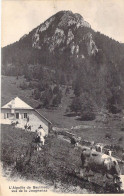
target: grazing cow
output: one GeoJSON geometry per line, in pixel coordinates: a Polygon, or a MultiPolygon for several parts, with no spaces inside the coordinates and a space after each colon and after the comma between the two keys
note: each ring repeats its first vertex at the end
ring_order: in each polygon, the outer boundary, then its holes
{"type": "Polygon", "coordinates": [[[35,148],[38,152],[39,151],[42,149],[43,142],[40,137],[41,136],[36,135],[33,139],[33,141],[32,142],[36,144],[35,148]]]}
{"type": "Polygon", "coordinates": [[[112,152],[114,152],[109,149],[108,148],[105,152],[105,154],[110,155],[108,156],[112,156],[112,152]]]}
{"type": "Polygon", "coordinates": [[[121,183],[120,169],[118,163],[116,159],[105,154],[101,153],[88,149],[84,149],[82,150],[81,159],[83,168],[85,168],[88,173],[90,170],[97,173],[101,173],[102,175],[107,177],[108,178],[112,178],[113,180],[114,184],[118,184],[118,189],[120,192],[120,184],[118,183],[121,183]]]}
{"type": "Polygon", "coordinates": [[[100,143],[96,143],[98,144],[95,144],[95,148],[97,152],[101,152],[102,154],[104,145],[100,143]]]}
{"type": "Polygon", "coordinates": [[[14,122],[16,121],[11,121],[11,125],[16,126],[18,124],[20,123],[18,121],[14,122]]]}
{"type": "Polygon", "coordinates": [[[73,137],[70,138],[71,142],[71,144],[75,145],[73,146],[78,146],[79,142],[80,144],[81,138],[82,137],[77,137],[77,138],[73,136],[73,137]]]}
{"type": "Polygon", "coordinates": [[[71,142],[71,144],[76,145],[77,142],[75,137],[71,137],[73,138],[70,138],[71,142]]]}

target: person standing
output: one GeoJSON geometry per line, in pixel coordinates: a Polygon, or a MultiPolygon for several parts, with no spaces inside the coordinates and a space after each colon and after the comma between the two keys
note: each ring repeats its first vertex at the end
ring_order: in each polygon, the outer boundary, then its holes
{"type": "Polygon", "coordinates": [[[40,141],[41,139],[43,146],[45,142],[45,139],[46,133],[41,125],[40,125],[38,129],[37,133],[40,138],[40,141]]]}
{"type": "Polygon", "coordinates": [[[40,125],[38,129],[38,131],[40,134],[41,135],[44,137],[46,136],[46,133],[42,126],[40,125]]]}

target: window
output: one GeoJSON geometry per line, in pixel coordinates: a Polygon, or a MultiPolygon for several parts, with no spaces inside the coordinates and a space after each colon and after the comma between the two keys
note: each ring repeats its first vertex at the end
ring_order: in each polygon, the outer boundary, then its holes
{"type": "Polygon", "coordinates": [[[12,113],[6,113],[8,114],[4,114],[4,118],[9,118],[9,119],[14,117],[14,114],[12,113]]]}
{"type": "Polygon", "coordinates": [[[19,119],[19,113],[16,113],[16,119],[19,119]]]}
{"type": "Polygon", "coordinates": [[[24,113],[24,118],[27,118],[27,113],[24,113]]]}

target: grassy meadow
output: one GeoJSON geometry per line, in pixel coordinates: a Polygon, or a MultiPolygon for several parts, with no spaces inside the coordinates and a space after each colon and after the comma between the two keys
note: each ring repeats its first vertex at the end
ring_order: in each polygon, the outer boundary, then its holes
{"type": "MultiPolygon", "coordinates": [[[[21,154],[25,155],[21,161],[20,159],[20,165],[18,169],[16,168],[13,169],[13,174],[17,172],[29,179],[35,180],[39,182],[46,182],[49,184],[53,184],[57,187],[59,187],[60,191],[66,193],[70,192],[77,193],[87,193],[86,190],[88,190],[88,193],[104,193],[103,184],[101,176],[95,175],[91,180],[91,182],[86,181],[76,177],[74,172],[77,168],[81,167],[81,163],[80,156],[81,152],[74,149],[72,145],[66,141],[58,137],[51,133],[47,139],[43,150],[39,152],[31,150],[32,140],[34,133],[25,132],[24,130],[18,129],[8,125],[2,125],[1,128],[1,150],[1,157],[4,167],[14,165],[16,159],[21,157],[21,154]],[[29,150],[32,153],[29,160],[29,150]]],[[[66,109],[72,99],[73,93],[71,89],[69,94],[65,95],[65,88],[63,85],[63,96],[62,101],[58,108],[50,109],[39,109],[39,113],[40,112],[53,123],[53,127],[60,127],[64,132],[64,128],[73,133],[77,136],[80,136],[83,140],[99,142],[103,143],[109,148],[113,150],[113,155],[121,160],[122,154],[122,150],[124,147],[124,130],[123,132],[124,121],[123,114],[115,115],[99,113],[94,121],[81,121],[78,116],[70,115],[66,114],[66,109]]],[[[2,76],[2,93],[1,98],[2,106],[8,102],[13,98],[17,96],[19,97],[34,108],[38,106],[40,102],[33,99],[32,92],[33,89],[28,89],[22,90],[19,85],[24,81],[24,77],[19,77],[18,80],[14,77],[10,76],[2,76]]],[[[120,165],[122,169],[124,175],[124,166],[120,165]]],[[[112,189],[107,192],[112,192],[112,189]]]]}
{"type": "MultiPolygon", "coordinates": [[[[81,151],[74,148],[70,143],[51,133],[47,139],[44,147],[42,151],[32,150],[31,145],[32,147],[32,140],[35,133],[26,132],[20,129],[15,128],[9,125],[2,125],[2,133],[1,131],[2,142],[1,146],[2,148],[1,153],[1,157],[3,164],[5,170],[8,165],[12,168],[11,177],[17,173],[22,176],[29,180],[34,180],[42,183],[46,183],[49,186],[54,186],[55,190],[66,193],[105,193],[106,191],[104,189],[102,179],[100,174],[96,174],[91,177],[91,181],[89,182],[85,179],[78,178],[75,174],[75,170],[78,170],[81,166],[81,158],[80,160],[81,151]],[[14,166],[16,160],[18,164],[14,166]]],[[[112,192],[111,186],[108,192],[112,192]]],[[[109,184],[112,183],[108,181],[109,184]]]]}

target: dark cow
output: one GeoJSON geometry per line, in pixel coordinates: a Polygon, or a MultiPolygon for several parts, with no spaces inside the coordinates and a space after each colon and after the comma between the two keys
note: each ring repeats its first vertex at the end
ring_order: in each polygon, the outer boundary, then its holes
{"type": "Polygon", "coordinates": [[[24,125],[25,131],[29,131],[30,130],[31,132],[31,125],[27,125],[26,123],[25,127],[24,125]]]}
{"type": "Polygon", "coordinates": [[[16,121],[11,121],[11,125],[13,126],[17,126],[16,125],[20,123],[18,121],[14,122],[16,121]]]}
{"type": "Polygon", "coordinates": [[[43,141],[42,141],[40,136],[36,135],[33,139],[33,141],[32,142],[37,146],[35,147],[37,151],[40,151],[43,147],[43,141]]]}

